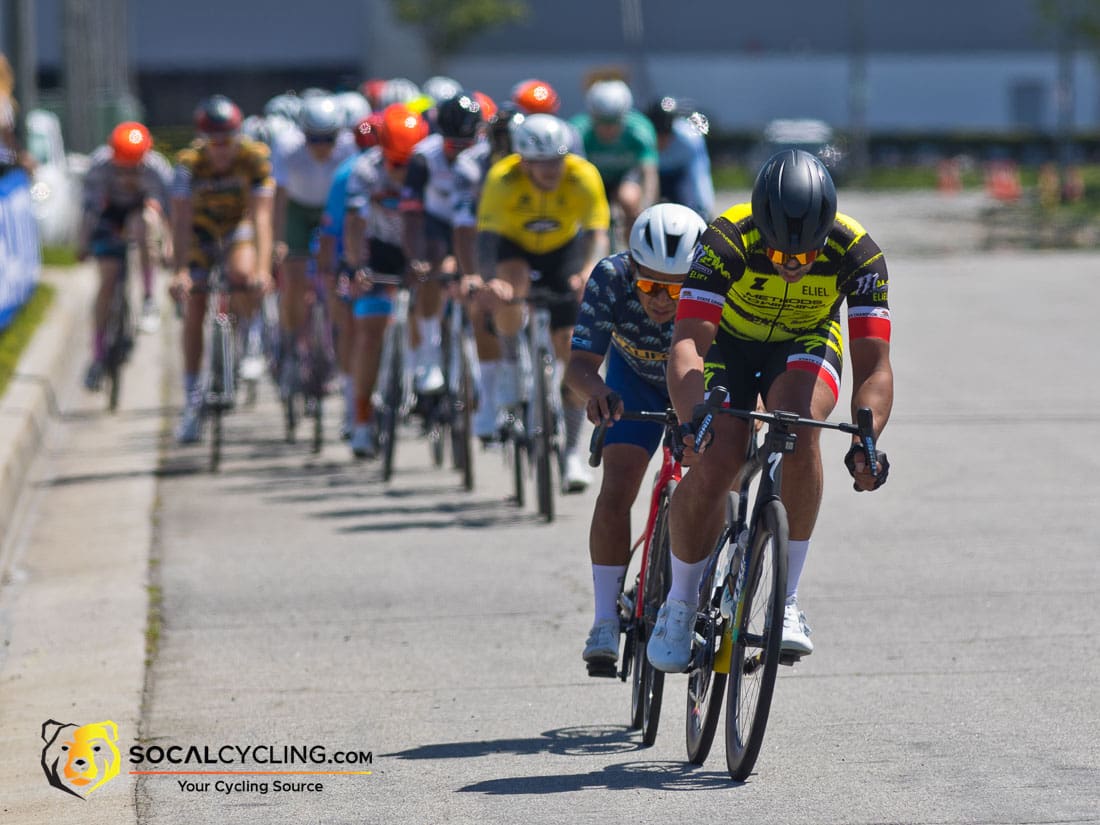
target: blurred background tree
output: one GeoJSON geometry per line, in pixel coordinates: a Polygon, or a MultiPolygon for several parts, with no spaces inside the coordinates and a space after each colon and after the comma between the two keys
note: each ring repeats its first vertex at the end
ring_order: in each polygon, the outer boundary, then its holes
{"type": "Polygon", "coordinates": [[[498,26],[523,21],[528,17],[530,10],[526,0],[391,0],[394,13],[400,21],[418,27],[423,33],[429,48],[429,58],[432,74],[438,74],[444,58],[461,50],[471,37],[498,26]]]}

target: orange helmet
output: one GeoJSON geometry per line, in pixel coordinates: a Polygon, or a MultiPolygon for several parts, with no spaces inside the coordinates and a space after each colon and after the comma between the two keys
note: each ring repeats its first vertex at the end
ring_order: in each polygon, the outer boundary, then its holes
{"type": "Polygon", "coordinates": [[[544,81],[533,79],[519,82],[513,89],[512,100],[527,114],[541,113],[556,114],[560,107],[560,99],[552,87],[544,81]]]}
{"type": "Polygon", "coordinates": [[[473,95],[480,105],[483,121],[488,122],[497,110],[497,106],[490,96],[480,91],[475,91],[473,95]]]}
{"type": "Polygon", "coordinates": [[[143,124],[131,121],[118,124],[111,133],[109,143],[113,151],[114,162],[119,166],[134,167],[140,164],[147,153],[152,147],[153,141],[149,131],[143,124]]]}
{"type": "Polygon", "coordinates": [[[396,103],[387,107],[383,112],[379,140],[385,160],[400,166],[409,162],[414,147],[430,132],[428,124],[421,115],[413,111],[406,104],[396,103]]]}

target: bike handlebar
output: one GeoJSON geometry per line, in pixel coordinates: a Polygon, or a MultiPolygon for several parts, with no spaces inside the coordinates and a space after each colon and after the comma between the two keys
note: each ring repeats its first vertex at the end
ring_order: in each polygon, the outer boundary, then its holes
{"type": "MultiPolygon", "coordinates": [[[[662,412],[650,411],[623,411],[618,420],[651,422],[666,425],[675,425],[677,419],[674,410],[668,409],[662,412]]],[[[603,449],[607,431],[614,419],[609,417],[601,421],[594,431],[590,445],[589,466],[598,467],[601,463],[603,449]]],[[[608,397],[609,406],[613,406],[622,400],[617,393],[611,393],[608,397]]]]}
{"type": "Polygon", "coordinates": [[[730,397],[725,387],[715,387],[703,404],[697,406],[693,419],[701,421],[695,430],[695,451],[700,452],[716,414],[730,415],[745,420],[761,421],[770,425],[779,425],[785,428],[800,426],[835,430],[858,436],[861,446],[865,450],[872,475],[877,476],[879,471],[873,426],[873,412],[868,408],[864,407],[857,410],[857,423],[823,421],[802,417],[794,413],[780,410],[769,412],[762,412],[721,407],[730,397]]]}

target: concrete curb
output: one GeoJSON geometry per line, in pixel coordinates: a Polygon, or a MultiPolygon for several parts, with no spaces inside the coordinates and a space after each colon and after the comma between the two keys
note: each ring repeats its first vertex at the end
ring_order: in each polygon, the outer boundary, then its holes
{"type": "Polygon", "coordinates": [[[13,548],[10,540],[17,520],[17,509],[28,471],[39,451],[51,417],[59,412],[57,398],[70,374],[79,368],[74,359],[82,362],[87,356],[88,344],[85,339],[90,309],[96,287],[95,267],[88,265],[62,270],[43,270],[43,280],[57,288],[53,304],[20,360],[17,370],[0,402],[0,582],[8,576],[13,548]]]}

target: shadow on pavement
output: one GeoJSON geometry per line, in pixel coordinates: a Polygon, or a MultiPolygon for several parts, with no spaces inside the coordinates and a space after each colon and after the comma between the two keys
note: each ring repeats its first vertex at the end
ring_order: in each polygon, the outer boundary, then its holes
{"type": "Polygon", "coordinates": [[[608,766],[600,770],[578,774],[514,777],[488,780],[461,787],[458,791],[497,795],[538,795],[556,793],[568,793],[590,789],[634,791],[641,789],[672,791],[698,791],[712,789],[739,787],[745,783],[733,782],[727,773],[704,770],[686,763],[676,762],[629,762],[608,766]]]}
{"type": "Polygon", "coordinates": [[[472,758],[503,753],[519,755],[530,755],[542,753],[576,756],[591,756],[621,753],[638,750],[643,747],[637,735],[625,726],[614,725],[610,726],[587,726],[556,729],[547,731],[536,737],[447,743],[423,745],[412,749],[382,755],[402,759],[439,759],[472,758]]]}

